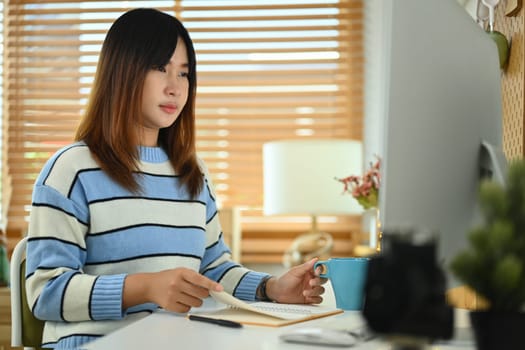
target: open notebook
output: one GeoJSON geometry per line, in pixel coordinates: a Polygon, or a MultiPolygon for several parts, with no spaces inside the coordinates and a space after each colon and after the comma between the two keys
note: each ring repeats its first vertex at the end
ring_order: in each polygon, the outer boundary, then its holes
{"type": "Polygon", "coordinates": [[[189,313],[191,314],[213,318],[235,321],[244,324],[276,327],[305,321],[337,314],[343,312],[343,310],[326,306],[298,304],[284,304],[268,302],[252,302],[248,303],[240,300],[225,292],[218,292],[210,291],[210,295],[217,301],[226,305],[227,307],[212,311],[189,313]]]}

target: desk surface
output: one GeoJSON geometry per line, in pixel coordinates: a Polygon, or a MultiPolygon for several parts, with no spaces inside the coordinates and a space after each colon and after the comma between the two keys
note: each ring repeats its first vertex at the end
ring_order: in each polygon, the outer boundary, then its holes
{"type": "MultiPolygon", "coordinates": [[[[253,350],[297,350],[307,348],[313,350],[333,350],[335,347],[321,346],[307,346],[300,344],[287,343],[279,339],[279,335],[286,333],[293,329],[309,327],[321,327],[350,329],[357,328],[365,324],[360,312],[348,311],[342,314],[283,327],[277,327],[245,326],[240,329],[229,328],[201,322],[190,321],[183,315],[163,311],[159,311],[147,317],[82,347],[89,350],[140,349],[172,349],[176,348],[181,349],[210,350],[208,349],[253,350]]],[[[391,345],[381,340],[371,340],[350,348],[355,349],[391,349],[391,345]]],[[[473,349],[476,347],[463,344],[454,345],[442,345],[431,348],[442,350],[462,350],[473,349]]],[[[214,307],[214,300],[207,299],[203,307],[214,307]]]]}
{"type": "MultiPolygon", "coordinates": [[[[206,323],[190,321],[182,315],[160,311],[83,347],[87,349],[98,350],[109,349],[167,349],[218,349],[241,350],[251,349],[280,350],[293,350],[304,349],[306,345],[288,343],[281,341],[278,336],[293,329],[328,324],[332,325],[334,321],[351,324],[360,325],[361,319],[358,312],[351,312],[321,319],[301,323],[283,327],[276,327],[245,326],[240,329],[228,328],[206,323]]],[[[377,342],[362,343],[359,349],[391,349],[385,344],[378,346],[377,342]]],[[[308,346],[308,349],[322,349],[333,350],[333,347],[314,346],[308,346]]]]}

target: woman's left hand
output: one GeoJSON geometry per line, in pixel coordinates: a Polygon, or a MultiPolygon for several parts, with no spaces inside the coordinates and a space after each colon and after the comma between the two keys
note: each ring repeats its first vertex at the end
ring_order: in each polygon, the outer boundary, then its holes
{"type": "Polygon", "coordinates": [[[306,304],[321,303],[323,299],[321,296],[325,290],[323,285],[328,279],[319,277],[320,271],[320,267],[314,271],[314,264],[319,259],[315,258],[307,262],[292,268],[280,277],[273,277],[266,283],[266,295],[272,300],[281,303],[299,303],[306,304]]]}

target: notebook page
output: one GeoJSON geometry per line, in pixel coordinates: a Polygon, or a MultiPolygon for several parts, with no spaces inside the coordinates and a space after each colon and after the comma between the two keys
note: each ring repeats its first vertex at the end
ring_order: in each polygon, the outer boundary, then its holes
{"type": "Polygon", "coordinates": [[[278,318],[282,319],[291,320],[304,318],[313,315],[326,313],[326,312],[331,310],[330,308],[315,306],[317,305],[293,304],[286,304],[267,302],[258,302],[248,303],[238,299],[231,295],[225,292],[220,292],[210,291],[210,295],[217,301],[230,306],[278,318]]]}
{"type": "Polygon", "coordinates": [[[311,315],[315,313],[315,306],[309,305],[287,304],[280,304],[268,302],[256,302],[248,304],[258,310],[271,313],[271,315],[284,319],[294,319],[306,317],[311,315]]]}

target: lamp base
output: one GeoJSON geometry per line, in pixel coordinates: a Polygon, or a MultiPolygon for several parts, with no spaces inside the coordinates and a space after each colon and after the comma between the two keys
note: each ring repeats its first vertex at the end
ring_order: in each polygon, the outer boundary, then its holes
{"type": "Polygon", "coordinates": [[[283,258],[283,265],[288,268],[301,264],[315,257],[324,260],[329,258],[333,248],[333,239],[331,235],[325,232],[309,232],[300,235],[295,239],[290,247],[285,252],[283,258]]]}

